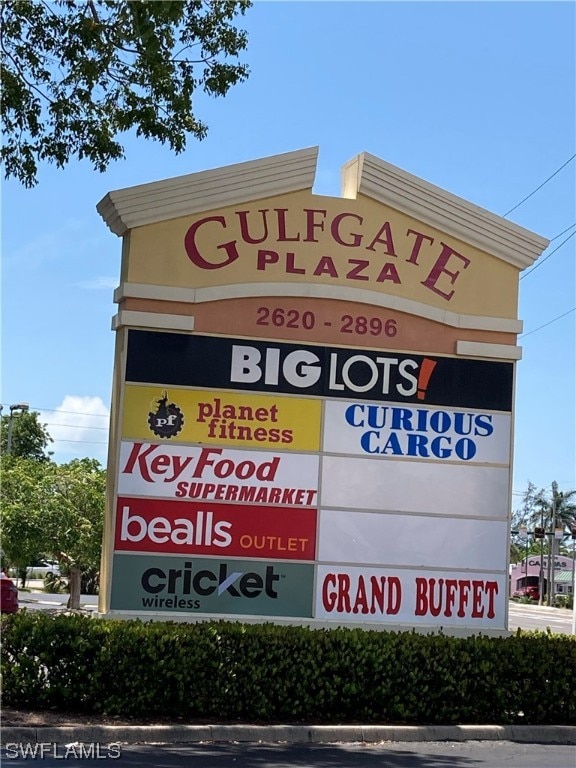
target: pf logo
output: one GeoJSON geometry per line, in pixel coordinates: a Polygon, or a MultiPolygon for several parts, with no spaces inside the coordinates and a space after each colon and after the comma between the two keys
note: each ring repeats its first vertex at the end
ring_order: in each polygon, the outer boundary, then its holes
{"type": "Polygon", "coordinates": [[[169,398],[166,390],[163,390],[160,397],[155,399],[152,403],[152,409],[148,415],[148,423],[152,432],[159,437],[168,439],[178,434],[182,429],[184,422],[184,417],[179,407],[174,402],[169,402],[169,398]]]}

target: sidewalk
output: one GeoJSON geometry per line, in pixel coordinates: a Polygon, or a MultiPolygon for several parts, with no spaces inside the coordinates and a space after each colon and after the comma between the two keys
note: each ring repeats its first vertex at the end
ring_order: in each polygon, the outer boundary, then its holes
{"type": "MultiPolygon", "coordinates": [[[[31,591],[18,590],[19,603],[20,607],[28,607],[35,605],[56,609],[60,608],[65,609],[69,598],[69,594],[52,594],[41,591],[43,586],[43,581],[28,581],[27,586],[31,591]]],[[[96,611],[98,603],[98,595],[81,595],[80,600],[81,609],[92,611],[96,611]]]]}
{"type": "Polygon", "coordinates": [[[2,727],[0,740],[2,745],[28,743],[97,743],[106,744],[117,742],[129,744],[150,743],[246,742],[251,743],[351,743],[355,742],[376,743],[387,741],[400,742],[421,742],[482,740],[550,744],[576,745],[576,726],[491,726],[471,725],[449,726],[387,726],[363,725],[323,726],[317,725],[299,726],[277,725],[137,725],[131,726],[92,725],[86,726],[32,727],[2,727]]]}

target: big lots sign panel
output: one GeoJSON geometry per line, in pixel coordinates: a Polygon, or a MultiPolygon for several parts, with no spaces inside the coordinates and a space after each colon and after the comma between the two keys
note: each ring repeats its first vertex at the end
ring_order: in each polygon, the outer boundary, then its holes
{"type": "Polygon", "coordinates": [[[394,353],[379,351],[257,341],[248,342],[239,339],[134,330],[129,332],[126,372],[126,381],[196,387],[223,388],[338,398],[430,404],[510,411],[512,402],[513,365],[509,363],[394,353]]]}

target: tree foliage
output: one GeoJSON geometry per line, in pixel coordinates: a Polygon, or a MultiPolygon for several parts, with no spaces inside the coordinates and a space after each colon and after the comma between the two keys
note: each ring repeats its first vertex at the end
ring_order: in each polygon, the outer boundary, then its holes
{"type": "MultiPolygon", "coordinates": [[[[512,519],[512,528],[518,530],[522,525],[533,531],[535,527],[543,527],[546,532],[544,547],[547,551],[552,540],[553,528],[563,528],[565,538],[570,535],[572,526],[576,525],[576,490],[560,491],[557,482],[553,481],[549,489],[543,488],[539,489],[530,481],[522,499],[522,506],[514,512],[512,519]]],[[[531,549],[536,548],[533,539],[531,549]]]]}
{"type": "Polygon", "coordinates": [[[10,448],[11,455],[43,462],[48,461],[53,452],[46,450],[53,441],[47,430],[46,425],[39,422],[39,413],[35,411],[26,411],[2,416],[0,422],[0,452],[6,455],[8,447],[8,436],[11,431],[10,448]]]}
{"type": "Polygon", "coordinates": [[[43,462],[11,455],[2,457],[2,498],[3,504],[1,544],[5,560],[11,565],[25,567],[42,555],[56,560],[70,572],[71,607],[79,607],[81,572],[99,568],[102,539],[105,501],[105,472],[95,459],[86,458],[59,465],[51,461],[43,462]]]}
{"type": "Polygon", "coordinates": [[[38,161],[54,162],[61,168],[73,157],[89,159],[95,169],[103,172],[111,161],[125,156],[118,136],[134,128],[137,135],[167,143],[176,154],[184,150],[188,136],[204,139],[208,128],[194,113],[193,97],[200,91],[212,96],[223,96],[235,84],[248,78],[248,67],[236,60],[247,44],[247,34],[232,24],[237,14],[243,15],[252,3],[248,0],[186,0],[182,1],[70,0],[6,0],[0,5],[2,86],[1,106],[4,140],[1,152],[6,177],[15,177],[26,186],[35,185],[38,161]]]}

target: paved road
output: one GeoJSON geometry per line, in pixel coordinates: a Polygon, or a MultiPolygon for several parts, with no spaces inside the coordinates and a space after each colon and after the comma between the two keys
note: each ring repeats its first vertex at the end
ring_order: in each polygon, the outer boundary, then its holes
{"type": "MultiPolygon", "coordinates": [[[[387,742],[379,745],[351,744],[301,745],[206,744],[194,745],[137,745],[121,747],[121,754],[108,764],[116,765],[173,768],[492,768],[574,768],[576,755],[575,746],[468,741],[464,742],[393,743],[387,742]]],[[[47,749],[42,759],[39,753],[36,758],[46,768],[62,768],[62,760],[81,762],[83,767],[101,766],[108,754],[106,745],[101,745],[98,759],[74,759],[72,750],[65,759],[66,747],[59,744],[52,756],[47,749]]],[[[3,764],[23,768],[35,758],[12,757],[15,751],[2,750],[3,764]]],[[[74,748],[79,755],[79,745],[74,748]]]]}
{"type": "Polygon", "coordinates": [[[573,612],[569,610],[536,605],[515,603],[511,601],[509,604],[509,630],[515,630],[519,628],[526,630],[531,630],[535,629],[544,630],[548,628],[555,633],[568,634],[572,634],[573,612]]]}
{"type": "MultiPolygon", "coordinates": [[[[571,610],[552,608],[541,606],[511,602],[509,604],[509,629],[514,631],[518,628],[529,630],[537,629],[545,630],[549,627],[553,633],[572,634],[573,615],[571,610]]],[[[54,595],[37,592],[29,592],[19,591],[20,605],[30,610],[46,610],[64,608],[69,595],[54,595]]],[[[98,596],[81,596],[81,604],[83,608],[93,611],[97,610],[98,596]]],[[[32,587],[41,586],[41,581],[37,585],[33,582],[32,587]]]]}

